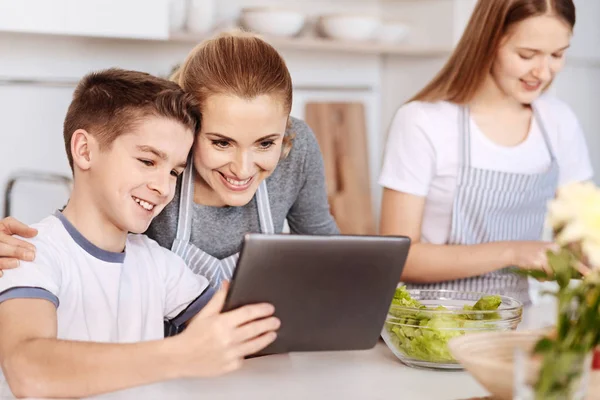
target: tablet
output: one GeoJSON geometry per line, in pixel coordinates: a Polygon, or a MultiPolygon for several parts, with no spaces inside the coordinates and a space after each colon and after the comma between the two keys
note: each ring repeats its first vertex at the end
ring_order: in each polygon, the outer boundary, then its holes
{"type": "Polygon", "coordinates": [[[224,312],[249,304],[267,302],[275,305],[275,315],[282,321],[277,338],[270,346],[253,356],[293,352],[351,350],[371,349],[377,343],[390,305],[406,261],[410,244],[409,237],[335,235],[326,236],[276,234],[248,234],[244,238],[241,252],[225,303],[224,312]]]}

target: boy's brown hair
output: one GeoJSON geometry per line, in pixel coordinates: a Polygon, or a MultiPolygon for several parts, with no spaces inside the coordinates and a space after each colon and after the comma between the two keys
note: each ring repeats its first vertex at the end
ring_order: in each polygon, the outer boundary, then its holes
{"type": "Polygon", "coordinates": [[[194,96],[187,93],[176,83],[141,72],[112,68],[105,70],[91,73],[83,77],[76,88],[64,122],[63,132],[68,161],[73,171],[73,159],[70,147],[73,133],[78,129],[84,129],[97,139],[102,149],[108,149],[117,137],[132,130],[144,118],[150,116],[165,117],[179,122],[196,134],[200,127],[200,107],[194,96]]]}

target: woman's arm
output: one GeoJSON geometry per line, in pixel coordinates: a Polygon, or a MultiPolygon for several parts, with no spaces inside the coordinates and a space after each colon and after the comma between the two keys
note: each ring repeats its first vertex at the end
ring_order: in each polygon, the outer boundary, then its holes
{"type": "Polygon", "coordinates": [[[412,283],[430,283],[476,276],[510,266],[541,269],[546,267],[545,251],[551,247],[549,243],[533,241],[529,242],[498,242],[475,245],[441,245],[424,243],[420,242],[425,197],[413,195],[385,188],[383,194],[380,227],[380,235],[403,235],[411,237],[412,245],[402,277],[402,281],[412,283]]]}

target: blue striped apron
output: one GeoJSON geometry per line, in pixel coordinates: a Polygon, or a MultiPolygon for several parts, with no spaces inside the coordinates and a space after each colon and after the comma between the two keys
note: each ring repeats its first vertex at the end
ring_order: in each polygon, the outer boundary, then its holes
{"type": "MultiPolygon", "coordinates": [[[[448,245],[470,245],[500,241],[522,241],[541,240],[547,208],[547,202],[555,196],[558,180],[559,168],[547,132],[537,111],[533,107],[533,115],[541,131],[551,160],[550,165],[546,171],[532,174],[512,173],[478,168],[471,166],[471,138],[469,109],[461,106],[459,120],[460,144],[459,169],[456,192],[454,198],[451,228],[448,245]]],[[[412,289],[446,289],[492,293],[515,298],[526,305],[530,304],[529,289],[527,278],[515,274],[510,267],[475,277],[424,285],[407,285],[412,289]]]]}
{"type": "MultiPolygon", "coordinates": [[[[208,279],[210,286],[216,290],[223,280],[231,280],[239,257],[239,252],[223,259],[218,259],[200,249],[190,242],[192,225],[194,188],[193,175],[193,163],[191,158],[183,174],[182,180],[178,219],[177,232],[171,250],[182,258],[194,273],[202,275],[208,279]]],[[[266,180],[259,185],[256,195],[259,223],[262,233],[269,234],[274,234],[274,225],[271,212],[266,180]]],[[[171,336],[181,332],[183,328],[178,329],[165,321],[165,336],[171,336]]]]}
{"type": "MultiPolygon", "coordinates": [[[[199,249],[190,242],[193,210],[192,212],[194,190],[193,175],[193,165],[191,161],[183,174],[177,232],[171,250],[182,258],[193,272],[204,276],[208,279],[211,287],[217,289],[222,281],[231,279],[239,257],[239,252],[220,260],[199,249]]],[[[266,180],[259,185],[256,195],[259,221],[261,233],[274,234],[274,227],[267,189],[266,180]]]]}

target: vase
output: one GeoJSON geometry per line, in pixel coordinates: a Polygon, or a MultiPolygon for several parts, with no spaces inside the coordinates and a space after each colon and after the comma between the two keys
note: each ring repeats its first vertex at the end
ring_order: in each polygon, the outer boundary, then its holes
{"type": "Polygon", "coordinates": [[[586,398],[592,365],[593,353],[565,352],[556,352],[549,356],[551,361],[542,365],[542,356],[534,355],[517,348],[515,352],[513,400],[582,400],[586,398]]]}

